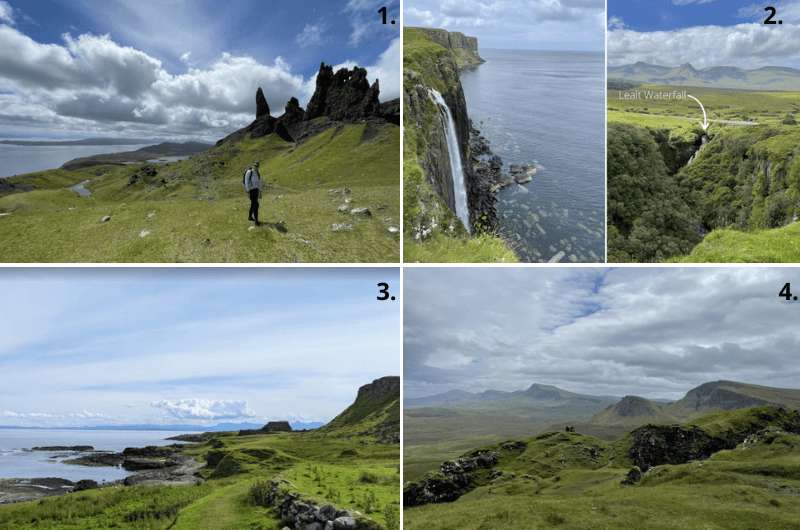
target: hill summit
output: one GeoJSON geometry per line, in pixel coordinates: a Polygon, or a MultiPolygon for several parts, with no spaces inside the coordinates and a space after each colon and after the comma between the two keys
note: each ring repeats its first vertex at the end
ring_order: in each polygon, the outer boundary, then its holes
{"type": "Polygon", "coordinates": [[[363,434],[372,434],[377,436],[379,440],[391,443],[399,443],[400,411],[400,378],[396,376],[387,376],[375,380],[371,383],[361,386],[358,391],[356,399],[352,404],[330,422],[325,428],[329,430],[348,430],[353,429],[363,434]]]}

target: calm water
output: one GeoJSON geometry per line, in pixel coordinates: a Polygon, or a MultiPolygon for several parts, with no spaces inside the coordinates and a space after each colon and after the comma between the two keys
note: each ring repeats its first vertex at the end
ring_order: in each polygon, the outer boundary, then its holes
{"type": "Polygon", "coordinates": [[[111,153],[137,150],[145,145],[131,145],[65,146],[24,146],[0,144],[0,178],[37,171],[58,168],[64,163],[75,158],[111,153]]]}
{"type": "Polygon", "coordinates": [[[109,467],[92,467],[63,464],[62,460],[78,457],[82,453],[29,451],[30,447],[62,445],[66,446],[83,445],[92,445],[96,450],[121,451],[126,447],[140,447],[148,445],[168,445],[176,442],[165,439],[186,432],[154,431],[90,431],[66,430],[0,429],[0,478],[33,478],[56,477],[74,481],[85,479],[91,479],[99,482],[118,480],[132,474],[121,468],[109,467]]]}
{"type": "Polygon", "coordinates": [[[461,76],[471,119],[491,143],[492,150],[503,159],[505,170],[510,164],[535,163],[539,169],[533,181],[523,186],[511,185],[498,193],[498,212],[501,218],[501,232],[514,246],[521,259],[534,262],[546,261],[563,252],[562,262],[597,262],[604,258],[604,77],[603,55],[598,53],[551,52],[507,50],[480,50],[487,62],[461,76]]]}

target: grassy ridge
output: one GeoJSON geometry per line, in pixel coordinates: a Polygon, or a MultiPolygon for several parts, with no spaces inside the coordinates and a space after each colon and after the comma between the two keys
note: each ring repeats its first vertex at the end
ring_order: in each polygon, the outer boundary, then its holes
{"type": "MultiPolygon", "coordinates": [[[[718,452],[705,460],[676,465],[662,465],[652,468],[636,486],[621,485],[631,464],[627,454],[630,438],[611,443],[577,433],[550,433],[528,440],[526,449],[520,454],[505,453],[498,445],[490,448],[500,453],[497,469],[503,472],[498,478],[480,478],[479,487],[450,503],[428,505],[406,509],[404,514],[405,528],[470,529],[521,528],[616,529],[705,529],[800,528],[800,497],[794,494],[800,487],[800,435],[775,431],[761,441],[718,452]]],[[[755,408],[712,415],[692,422],[713,434],[744,432],[764,427],[764,413],[777,409],[755,408]]]]}
{"type": "Polygon", "coordinates": [[[328,129],[296,147],[273,135],[220,146],[180,162],[158,167],[158,175],[129,185],[129,178],[143,166],[105,166],[70,172],[59,169],[11,179],[35,185],[37,190],[0,197],[0,219],[0,243],[4,262],[335,262],[395,262],[399,260],[399,236],[388,231],[388,226],[399,226],[399,162],[399,129],[392,125],[348,124],[328,129]],[[249,205],[241,186],[242,173],[255,160],[260,160],[266,183],[260,214],[265,226],[250,231],[246,215],[249,205]],[[373,217],[355,219],[336,210],[347,198],[351,207],[369,206],[373,217]],[[92,196],[84,199],[67,188],[85,180],[92,196]],[[352,223],[353,231],[332,232],[333,223],[352,223]],[[287,229],[285,233],[275,228],[281,220],[287,229]],[[113,217],[109,222],[99,223],[105,214],[113,217]],[[143,229],[150,233],[141,238],[143,229]]]}

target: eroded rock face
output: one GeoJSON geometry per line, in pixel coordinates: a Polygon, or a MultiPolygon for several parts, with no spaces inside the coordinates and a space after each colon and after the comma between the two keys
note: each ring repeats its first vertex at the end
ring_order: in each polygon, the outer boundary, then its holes
{"type": "Polygon", "coordinates": [[[378,98],[380,93],[379,84],[377,79],[371,86],[367,79],[367,72],[364,68],[341,69],[334,73],[332,66],[322,63],[317,77],[315,92],[311,99],[305,112],[304,120],[309,120],[324,116],[333,120],[350,121],[381,115],[380,103],[378,98]]]}
{"type": "Polygon", "coordinates": [[[258,87],[256,94],[256,117],[257,119],[270,114],[270,109],[261,87],[258,87]]]}
{"type": "Polygon", "coordinates": [[[635,465],[645,472],[652,467],[664,464],[681,464],[694,460],[707,458],[717,451],[735,447],[735,443],[711,436],[698,427],[685,427],[677,425],[648,425],[634,430],[631,434],[632,442],[629,454],[635,465]]]}
{"type": "Polygon", "coordinates": [[[293,96],[286,104],[284,113],[278,120],[288,126],[303,121],[305,112],[299,104],[299,101],[293,96]]]}
{"type": "Polygon", "coordinates": [[[498,463],[498,454],[493,451],[479,451],[453,461],[446,461],[441,464],[439,472],[430,474],[420,481],[406,484],[403,492],[404,506],[415,506],[434,503],[452,502],[476,487],[475,480],[477,471],[490,469],[498,463]]]}

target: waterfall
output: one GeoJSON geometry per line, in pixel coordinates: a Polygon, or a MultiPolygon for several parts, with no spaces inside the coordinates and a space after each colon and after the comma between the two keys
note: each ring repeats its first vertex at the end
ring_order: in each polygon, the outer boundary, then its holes
{"type": "Polygon", "coordinates": [[[467,203],[467,197],[465,177],[462,165],[462,160],[460,148],[454,120],[451,112],[447,104],[441,94],[437,90],[429,89],[429,93],[434,102],[438,105],[440,109],[445,133],[448,147],[448,152],[451,170],[451,177],[454,193],[454,198],[456,214],[463,224],[467,231],[471,233],[471,226],[469,220],[469,211],[467,203]]]}

